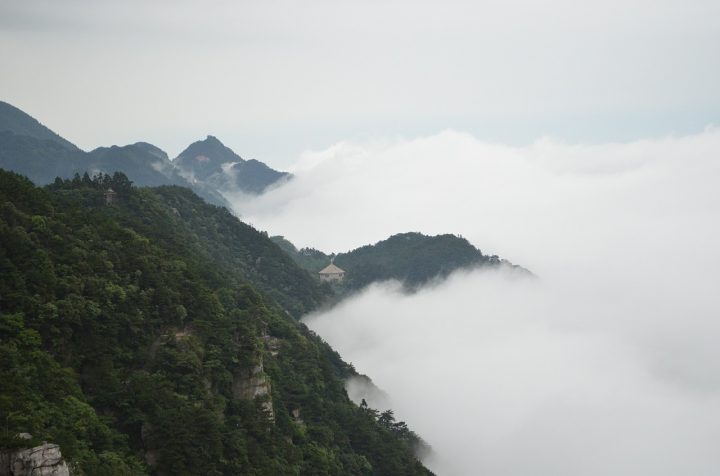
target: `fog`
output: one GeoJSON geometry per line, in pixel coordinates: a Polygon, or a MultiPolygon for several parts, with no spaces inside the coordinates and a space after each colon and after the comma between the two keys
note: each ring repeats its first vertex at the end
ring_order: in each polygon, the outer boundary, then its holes
{"type": "Polygon", "coordinates": [[[571,145],[545,139],[523,148],[484,143],[469,135],[450,131],[427,137],[382,143],[340,143],[327,150],[305,153],[294,166],[295,179],[257,199],[236,202],[238,212],[255,226],[285,236],[299,246],[313,246],[327,252],[344,251],[404,231],[460,234],[487,253],[495,253],[533,271],[539,279],[520,279],[501,270],[461,271],[412,295],[402,293],[397,283],[379,283],[328,311],[305,317],[305,322],[385,392],[375,403],[382,411],[388,405],[435,449],[426,463],[439,474],[530,475],[715,475],[720,467],[720,372],[718,283],[720,228],[720,129],[710,128],[695,135],[621,144],[571,145]]]}

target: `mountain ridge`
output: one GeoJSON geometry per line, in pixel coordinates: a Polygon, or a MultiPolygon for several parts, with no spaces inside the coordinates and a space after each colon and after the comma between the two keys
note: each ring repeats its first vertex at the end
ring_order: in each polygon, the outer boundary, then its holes
{"type": "Polygon", "coordinates": [[[296,263],[315,275],[331,261],[346,272],[342,284],[335,285],[341,293],[358,290],[375,282],[389,280],[396,280],[401,282],[406,290],[413,291],[436,279],[443,279],[456,270],[477,267],[492,267],[505,266],[527,275],[533,275],[530,271],[497,256],[484,254],[466,239],[460,236],[449,234],[433,235],[425,235],[419,232],[407,232],[396,234],[370,245],[365,245],[344,253],[328,254],[313,248],[298,249],[288,240],[281,236],[272,236],[272,240],[294,259],[296,263]]]}
{"type": "Polygon", "coordinates": [[[291,177],[289,173],[276,171],[260,161],[253,159],[246,160],[225,145],[215,136],[209,135],[203,140],[197,141],[191,144],[172,161],[182,172],[185,177],[191,181],[197,180],[204,181],[211,184],[221,191],[228,192],[238,191],[258,195],[262,193],[270,186],[291,177]]]}
{"type": "Polygon", "coordinates": [[[20,109],[6,102],[0,100],[0,131],[9,131],[17,135],[32,137],[42,140],[48,140],[57,143],[70,150],[80,150],[77,146],[45,126],[31,116],[20,109]]]}
{"type": "Polygon", "coordinates": [[[214,136],[208,135],[206,139],[192,143],[183,153],[190,154],[187,160],[182,154],[174,160],[170,160],[167,153],[155,145],[145,142],[123,145],[101,146],[87,153],[43,125],[33,117],[12,105],[0,101],[0,167],[15,171],[26,176],[39,185],[51,183],[56,177],[71,178],[74,174],[123,172],[135,183],[142,186],[175,185],[188,187],[212,203],[230,208],[230,204],[223,195],[239,191],[246,194],[257,195],[262,193],[269,187],[290,177],[288,173],[276,171],[260,161],[243,159],[214,136]],[[198,168],[196,158],[205,153],[212,155],[207,161],[212,164],[205,174],[202,160],[198,168]],[[227,166],[227,172],[222,168],[226,164],[234,164],[227,166]],[[197,155],[191,155],[197,149],[197,155]]]}

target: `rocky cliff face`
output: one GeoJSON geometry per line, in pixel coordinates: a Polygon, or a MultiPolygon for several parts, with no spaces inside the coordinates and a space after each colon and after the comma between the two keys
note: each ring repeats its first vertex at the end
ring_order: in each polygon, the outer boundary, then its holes
{"type": "Polygon", "coordinates": [[[0,476],[70,476],[68,465],[63,460],[59,445],[46,443],[42,445],[27,449],[23,449],[0,452],[0,476]]]}
{"type": "Polygon", "coordinates": [[[264,372],[263,361],[261,356],[258,364],[250,369],[245,373],[240,373],[236,375],[233,383],[233,396],[237,399],[253,399],[257,397],[264,398],[263,407],[269,414],[272,420],[274,415],[271,397],[271,385],[267,377],[264,372]]]}

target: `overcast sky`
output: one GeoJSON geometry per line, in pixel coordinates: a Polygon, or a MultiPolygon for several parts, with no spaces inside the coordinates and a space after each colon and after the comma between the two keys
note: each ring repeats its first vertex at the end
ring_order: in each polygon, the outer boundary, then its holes
{"type": "Polygon", "coordinates": [[[312,1],[155,1],[5,0],[0,3],[0,98],[21,108],[83,148],[145,140],[156,144],[174,156],[191,142],[208,134],[216,135],[244,157],[261,159],[280,169],[289,166],[305,149],[322,149],[338,141],[419,137],[450,129],[467,132],[483,140],[516,145],[530,143],[544,136],[571,142],[593,143],[699,132],[708,124],[718,122],[720,103],[720,2],[712,0],[494,1],[312,1]]]}

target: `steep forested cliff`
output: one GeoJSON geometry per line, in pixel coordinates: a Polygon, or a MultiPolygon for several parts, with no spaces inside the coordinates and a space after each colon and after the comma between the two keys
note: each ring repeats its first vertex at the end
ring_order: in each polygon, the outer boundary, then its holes
{"type": "Polygon", "coordinates": [[[75,474],[237,475],[322,474],[429,474],[412,454],[419,440],[404,424],[349,401],[342,382],[355,372],[326,343],[293,318],[316,307],[330,292],[284,254],[265,235],[244,224],[223,209],[205,203],[188,190],[177,187],[136,189],[122,174],[59,180],[44,189],[15,174],[0,170],[0,415],[5,426],[0,447],[16,444],[11,435],[29,431],[36,439],[58,443],[75,474]],[[104,194],[111,187],[116,193],[113,203],[107,204],[104,194]]]}

